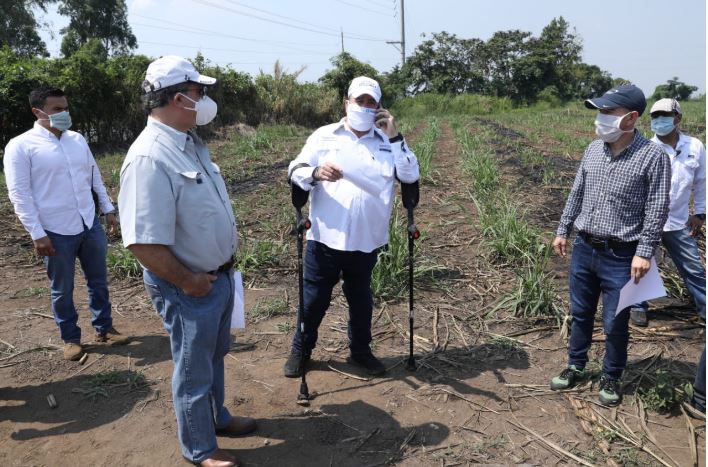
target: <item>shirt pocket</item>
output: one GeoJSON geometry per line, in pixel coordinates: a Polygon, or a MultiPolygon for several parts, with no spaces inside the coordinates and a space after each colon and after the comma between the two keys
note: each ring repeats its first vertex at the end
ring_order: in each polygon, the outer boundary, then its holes
{"type": "Polygon", "coordinates": [[[205,176],[199,172],[195,171],[184,171],[179,172],[182,183],[177,200],[177,216],[188,222],[194,221],[201,222],[210,217],[216,214],[213,197],[206,183],[205,176]]]}

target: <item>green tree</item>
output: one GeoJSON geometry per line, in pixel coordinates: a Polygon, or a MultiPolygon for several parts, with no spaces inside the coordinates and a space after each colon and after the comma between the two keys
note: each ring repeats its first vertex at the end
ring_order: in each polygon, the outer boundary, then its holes
{"type": "Polygon", "coordinates": [[[39,25],[32,10],[33,6],[46,11],[46,5],[52,0],[0,0],[0,47],[6,46],[21,56],[49,56],[46,46],[37,32],[39,25]]]}
{"type": "Polygon", "coordinates": [[[127,19],[127,8],[124,0],[60,0],[58,12],[70,18],[70,24],[60,31],[64,35],[61,46],[61,51],[64,56],[70,56],[91,39],[99,39],[107,51],[114,54],[119,53],[125,53],[137,47],[137,39],[133,34],[127,19]]]}
{"type": "Polygon", "coordinates": [[[572,82],[574,86],[574,97],[585,99],[601,95],[606,91],[613,87],[613,80],[609,73],[594,65],[590,65],[583,63],[577,63],[573,69],[573,73],[572,82]]]}
{"type": "Polygon", "coordinates": [[[346,97],[349,85],[354,78],[360,76],[366,76],[380,82],[381,79],[377,70],[369,64],[363,63],[347,52],[343,52],[330,60],[334,68],[327,71],[323,76],[319,78],[319,82],[325,86],[336,90],[341,100],[346,97]]]}
{"type": "Polygon", "coordinates": [[[451,94],[482,92],[485,85],[481,59],[483,42],[478,39],[462,39],[453,34],[443,31],[439,33],[433,33],[432,38],[422,42],[408,59],[401,72],[406,77],[409,84],[408,91],[413,94],[424,92],[451,94]]]}
{"type": "Polygon", "coordinates": [[[653,95],[652,96],[653,99],[672,98],[679,100],[687,100],[693,92],[699,89],[695,86],[689,85],[680,81],[678,77],[674,77],[665,84],[657,86],[653,95]]]}

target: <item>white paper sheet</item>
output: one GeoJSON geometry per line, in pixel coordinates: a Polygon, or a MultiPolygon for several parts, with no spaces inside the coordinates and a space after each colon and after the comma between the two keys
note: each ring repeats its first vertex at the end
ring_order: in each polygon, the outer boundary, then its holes
{"type": "Polygon", "coordinates": [[[242,274],[238,271],[233,271],[234,287],[234,302],[231,317],[231,329],[245,329],[244,291],[243,289],[242,274]]]}
{"type": "Polygon", "coordinates": [[[661,297],[666,296],[667,293],[662,280],[660,276],[657,264],[654,258],[652,258],[650,268],[646,275],[636,285],[632,278],[621,290],[617,308],[615,313],[615,317],[624,309],[636,303],[661,297]]]}
{"type": "Polygon", "coordinates": [[[342,169],[343,179],[350,182],[359,188],[376,197],[381,196],[381,186],[371,179],[380,175],[374,166],[369,164],[357,157],[345,157],[339,151],[334,154],[327,157],[342,169]]]}

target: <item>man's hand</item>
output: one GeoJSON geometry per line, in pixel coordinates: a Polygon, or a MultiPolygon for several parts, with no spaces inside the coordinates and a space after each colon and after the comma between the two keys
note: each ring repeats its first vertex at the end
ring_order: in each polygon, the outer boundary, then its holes
{"type": "Polygon", "coordinates": [[[389,111],[383,108],[379,108],[376,112],[375,117],[375,123],[376,127],[380,129],[390,138],[392,138],[398,135],[398,130],[397,130],[393,116],[389,112],[389,111]]]}
{"type": "Polygon", "coordinates": [[[556,254],[562,257],[567,257],[567,238],[557,236],[554,240],[552,244],[554,250],[556,254]]]}
{"type": "Polygon", "coordinates": [[[701,219],[694,215],[689,217],[688,221],[688,225],[691,231],[690,236],[695,237],[699,235],[705,223],[705,221],[701,219]]]}
{"type": "Polygon", "coordinates": [[[332,162],[330,161],[325,161],[322,165],[317,167],[316,172],[316,179],[323,181],[335,182],[342,178],[343,174],[342,169],[332,162]]]}
{"type": "Polygon", "coordinates": [[[110,213],[106,214],[106,220],[108,228],[108,232],[111,233],[117,232],[119,228],[119,225],[118,220],[115,214],[116,213],[110,213]]]}
{"type": "Polygon", "coordinates": [[[645,276],[649,270],[651,265],[650,259],[638,256],[634,256],[631,265],[631,276],[635,284],[639,283],[641,278],[645,276]]]}
{"type": "Polygon", "coordinates": [[[37,252],[41,256],[55,256],[55,250],[51,241],[48,236],[46,236],[33,241],[34,246],[37,252]]]}
{"type": "Polygon", "coordinates": [[[182,288],[185,294],[194,297],[202,297],[207,295],[211,292],[212,284],[217,278],[217,276],[206,273],[194,273],[182,288]]]}

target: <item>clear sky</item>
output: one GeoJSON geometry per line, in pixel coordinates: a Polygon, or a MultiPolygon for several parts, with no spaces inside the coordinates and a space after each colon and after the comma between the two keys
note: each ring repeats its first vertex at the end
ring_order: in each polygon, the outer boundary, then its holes
{"type": "MultiPolygon", "coordinates": [[[[331,67],[330,58],[342,51],[340,31],[344,31],[344,49],[360,60],[369,63],[382,73],[401,61],[400,51],[385,41],[400,41],[400,0],[126,0],[129,12],[128,18],[139,45],[137,52],[152,56],[171,54],[194,57],[199,50],[212,62],[256,75],[261,70],[270,73],[277,58],[291,72],[306,66],[300,81],[315,81],[331,67]]],[[[583,41],[583,61],[636,83],[649,96],[656,86],[675,76],[706,93],[706,0],[601,0],[585,1],[563,0],[405,0],[406,51],[409,56],[426,35],[443,30],[463,38],[488,39],[495,31],[517,29],[537,35],[554,17],[563,16],[583,41]]],[[[43,34],[52,56],[59,56],[60,30],[69,21],[51,11],[43,18],[50,23],[55,39],[46,30],[43,34]]]]}

